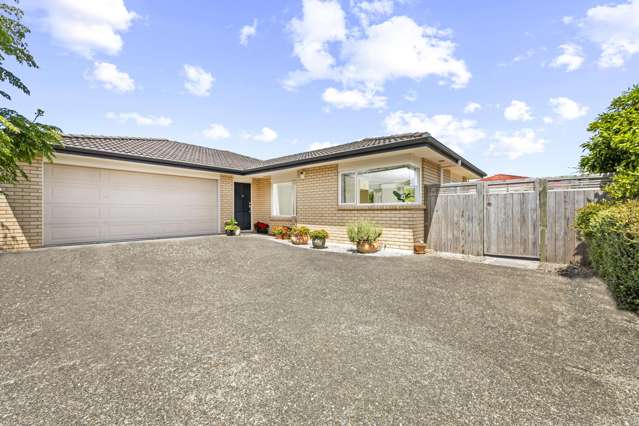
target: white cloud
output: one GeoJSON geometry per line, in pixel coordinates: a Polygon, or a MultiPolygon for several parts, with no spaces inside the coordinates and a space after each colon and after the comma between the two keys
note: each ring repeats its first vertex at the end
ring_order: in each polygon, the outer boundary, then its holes
{"type": "Polygon", "coordinates": [[[265,142],[271,142],[277,139],[278,135],[274,130],[268,127],[263,127],[259,133],[255,134],[246,133],[242,136],[246,139],[251,139],[256,141],[265,142]]]}
{"type": "Polygon", "coordinates": [[[185,64],[183,68],[187,79],[184,83],[184,86],[188,92],[196,96],[209,96],[212,85],[215,80],[212,74],[197,66],[185,64]]]}
{"type": "Polygon", "coordinates": [[[553,111],[560,116],[563,120],[573,120],[583,116],[588,113],[589,108],[578,103],[573,100],[566,97],[559,97],[555,98],[550,98],[550,105],[553,106],[553,111]]]}
{"type": "Polygon", "coordinates": [[[456,87],[463,87],[467,85],[471,77],[464,61],[455,57],[455,45],[449,38],[449,32],[438,30],[432,27],[418,25],[413,19],[405,16],[396,16],[378,24],[367,26],[361,31],[347,30],[345,14],[338,1],[303,0],[303,18],[294,18],[289,25],[293,38],[295,55],[300,61],[303,69],[290,73],[284,84],[287,88],[292,89],[314,80],[331,80],[340,82],[348,87],[382,90],[384,83],[388,80],[400,78],[410,78],[418,80],[428,76],[441,77],[440,81],[456,87]],[[338,51],[340,55],[335,55],[331,49],[338,51]]]}
{"type": "Polygon", "coordinates": [[[256,33],[258,22],[255,18],[252,25],[245,25],[241,28],[240,35],[240,44],[247,47],[249,39],[256,35],[256,33]]]}
{"type": "Polygon", "coordinates": [[[43,25],[57,43],[70,50],[89,58],[98,52],[114,55],[121,51],[123,44],[122,38],[120,34],[128,29],[137,16],[135,12],[128,10],[123,0],[78,1],[68,0],[42,0],[37,2],[36,9],[44,9],[43,25]]]}
{"type": "Polygon", "coordinates": [[[419,26],[413,19],[403,16],[395,16],[384,22],[366,28],[365,37],[349,39],[343,43],[342,56],[347,60],[341,70],[341,78],[347,83],[363,83],[370,87],[382,87],[387,80],[405,77],[419,80],[428,76],[437,76],[442,78],[441,82],[448,82],[454,87],[459,88],[467,85],[471,77],[464,61],[454,57],[455,44],[447,39],[448,33],[431,27],[419,26]]]}
{"type": "Polygon", "coordinates": [[[299,59],[305,71],[298,71],[291,73],[285,83],[285,87],[292,89],[309,81],[315,79],[331,78],[334,74],[333,67],[335,61],[328,48],[328,43],[345,40],[346,36],[346,28],[345,15],[338,1],[303,0],[303,19],[293,18],[288,25],[292,33],[294,45],[294,53],[299,59]]]}
{"type": "Polygon", "coordinates": [[[480,110],[482,108],[480,104],[476,102],[471,102],[468,102],[464,108],[464,113],[470,114],[480,110]]]}
{"type": "Polygon", "coordinates": [[[226,139],[230,137],[230,131],[221,124],[214,123],[209,125],[209,127],[202,132],[204,137],[211,140],[219,140],[226,139]]]}
{"type": "Polygon", "coordinates": [[[418,99],[418,95],[416,91],[413,90],[409,90],[404,96],[405,101],[414,102],[418,99]]]}
{"type": "Polygon", "coordinates": [[[120,93],[129,92],[135,90],[135,82],[128,74],[119,70],[116,65],[104,62],[95,62],[93,70],[84,77],[88,79],[99,82],[105,89],[114,91],[120,93]]]}
{"type": "Polygon", "coordinates": [[[525,102],[517,100],[513,100],[510,105],[505,108],[504,112],[504,116],[507,120],[512,121],[527,121],[532,119],[530,108],[525,102]]]}
{"type": "Polygon", "coordinates": [[[312,151],[331,147],[336,145],[336,144],[329,142],[314,142],[316,143],[312,143],[309,147],[308,150],[312,151]]]}
{"type": "Polygon", "coordinates": [[[559,68],[564,67],[567,72],[574,71],[580,68],[584,62],[584,58],[581,47],[578,45],[570,43],[566,43],[559,46],[559,48],[563,51],[562,54],[555,58],[550,64],[551,67],[559,68]]]}
{"type": "Polygon", "coordinates": [[[143,115],[136,112],[122,113],[118,113],[110,112],[106,114],[107,118],[118,121],[122,123],[126,123],[131,121],[140,126],[160,126],[164,127],[169,126],[174,122],[171,118],[163,116],[143,115]]]}
{"type": "Polygon", "coordinates": [[[422,113],[414,113],[401,111],[397,111],[390,114],[385,118],[384,123],[387,131],[393,133],[424,132],[428,132],[443,143],[455,150],[461,152],[465,146],[486,138],[486,134],[483,130],[477,127],[476,121],[464,119],[459,120],[451,115],[446,115],[442,114],[429,117],[422,113]]]}
{"type": "Polygon", "coordinates": [[[501,132],[497,132],[494,137],[496,141],[489,146],[489,153],[495,156],[504,156],[512,160],[519,158],[524,155],[544,152],[546,141],[538,137],[534,130],[530,129],[522,129],[511,133],[501,132]]]}
{"type": "Polygon", "coordinates": [[[546,124],[552,124],[554,121],[552,117],[546,116],[544,117],[543,118],[543,122],[546,124]]]}
{"type": "Polygon", "coordinates": [[[394,9],[394,0],[389,0],[355,1],[351,0],[351,6],[354,12],[358,17],[363,26],[368,26],[371,21],[391,15],[394,9]]]}
{"type": "Polygon", "coordinates": [[[324,91],[322,98],[325,102],[340,109],[345,108],[349,108],[357,110],[365,108],[384,108],[386,105],[386,97],[376,95],[370,91],[366,92],[357,90],[345,90],[341,91],[332,87],[330,87],[324,91]]]}
{"type": "Polygon", "coordinates": [[[574,17],[570,16],[566,16],[562,17],[562,22],[567,25],[572,24],[574,21],[574,17]]]}
{"type": "Polygon", "coordinates": [[[630,0],[616,5],[602,5],[593,7],[586,12],[586,17],[580,22],[580,26],[591,41],[599,45],[601,52],[598,63],[601,68],[622,67],[626,60],[639,52],[639,0],[630,0]]]}

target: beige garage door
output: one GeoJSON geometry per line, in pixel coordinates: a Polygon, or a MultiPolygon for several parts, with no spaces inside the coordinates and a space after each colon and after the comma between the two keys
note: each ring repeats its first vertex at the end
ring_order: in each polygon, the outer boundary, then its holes
{"type": "Polygon", "coordinates": [[[113,241],[148,238],[210,234],[218,232],[217,180],[123,171],[95,168],[45,164],[44,177],[44,244],[49,245],[88,242],[113,241]]]}

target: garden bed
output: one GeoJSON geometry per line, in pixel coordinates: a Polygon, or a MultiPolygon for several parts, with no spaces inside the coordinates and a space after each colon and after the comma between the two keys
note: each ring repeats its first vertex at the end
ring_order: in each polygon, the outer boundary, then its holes
{"type": "Polygon", "coordinates": [[[310,243],[306,245],[295,245],[290,242],[290,240],[279,240],[269,236],[256,234],[249,234],[256,238],[261,238],[268,239],[277,243],[284,244],[292,247],[322,252],[331,252],[356,255],[361,256],[389,257],[406,256],[413,255],[413,252],[409,250],[390,248],[383,248],[379,251],[375,253],[363,254],[358,253],[354,245],[348,244],[335,243],[327,241],[326,244],[326,248],[322,249],[314,249],[310,243]]]}

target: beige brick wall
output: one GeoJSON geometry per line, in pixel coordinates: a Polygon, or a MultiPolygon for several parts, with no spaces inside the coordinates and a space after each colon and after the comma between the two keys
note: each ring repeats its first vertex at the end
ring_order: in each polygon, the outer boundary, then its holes
{"type": "Polygon", "coordinates": [[[348,224],[357,220],[371,220],[383,228],[382,240],[387,246],[412,250],[413,242],[424,238],[424,206],[406,206],[368,207],[364,206],[350,207],[338,207],[338,165],[330,165],[313,168],[305,169],[305,179],[297,179],[297,222],[313,228],[324,227],[331,235],[331,240],[338,242],[348,242],[346,234],[346,228],[348,224]]]}
{"type": "Polygon", "coordinates": [[[266,177],[264,178],[254,178],[252,181],[251,195],[252,193],[252,219],[254,223],[260,221],[269,224],[271,228],[274,226],[280,226],[284,225],[289,226],[295,224],[295,218],[276,218],[271,215],[271,177],[266,177]]]}
{"type": "MultiPolygon", "coordinates": [[[[411,249],[415,241],[424,239],[424,206],[412,206],[400,207],[396,206],[380,207],[338,207],[338,168],[336,164],[305,169],[305,179],[296,179],[297,191],[297,213],[296,222],[315,229],[322,228],[329,232],[331,241],[347,243],[346,228],[348,224],[357,220],[372,220],[384,229],[382,239],[387,246],[407,249],[411,249]]],[[[253,221],[262,221],[273,225],[291,225],[295,220],[279,220],[271,216],[271,178],[253,178],[252,185],[252,201],[253,221]]],[[[439,183],[440,177],[439,165],[424,159],[422,165],[423,184],[439,183]]]]}
{"type": "Polygon", "coordinates": [[[31,165],[23,164],[22,168],[29,177],[29,180],[20,179],[18,183],[13,185],[0,184],[0,250],[5,251],[24,250],[42,246],[42,176],[43,168],[42,161],[39,159],[31,165]]]}
{"type": "Polygon", "coordinates": [[[234,217],[234,180],[232,175],[221,175],[219,181],[220,214],[221,232],[224,232],[224,222],[234,217]]]}

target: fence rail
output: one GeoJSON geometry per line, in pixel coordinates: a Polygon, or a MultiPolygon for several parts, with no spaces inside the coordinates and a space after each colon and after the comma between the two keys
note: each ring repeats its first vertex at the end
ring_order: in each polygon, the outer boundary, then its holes
{"type": "Polygon", "coordinates": [[[535,258],[548,262],[563,263],[581,261],[585,253],[584,244],[578,238],[573,226],[577,210],[592,201],[600,199],[604,196],[602,188],[610,177],[603,175],[589,175],[490,182],[453,183],[440,185],[429,185],[425,187],[427,210],[425,227],[427,244],[435,250],[440,251],[473,255],[492,255],[535,258]]]}

